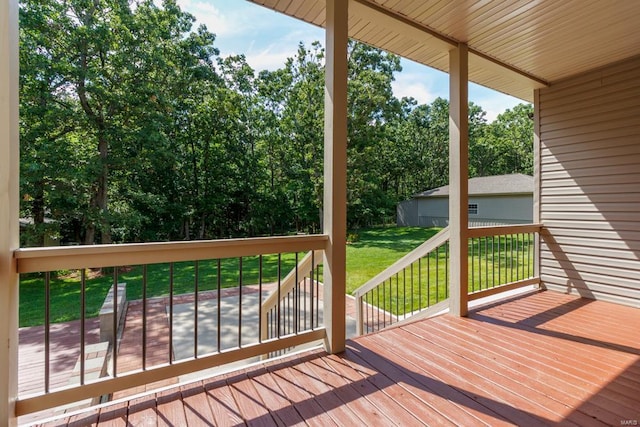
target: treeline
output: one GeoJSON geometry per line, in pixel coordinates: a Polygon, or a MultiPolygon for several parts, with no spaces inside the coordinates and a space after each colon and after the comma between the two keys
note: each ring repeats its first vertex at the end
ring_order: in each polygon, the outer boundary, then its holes
{"type": "MultiPolygon", "coordinates": [[[[33,220],[23,231],[23,245],[41,245],[51,233],[68,243],[103,243],[214,238],[319,231],[322,212],[323,162],[324,52],[321,44],[299,45],[297,54],[276,71],[254,72],[242,56],[221,57],[215,46],[215,35],[203,27],[193,30],[194,18],[169,0],[157,7],[152,0],[138,1],[134,7],[126,0],[27,0],[20,3],[21,216],[33,220]]],[[[429,105],[420,105],[412,98],[397,99],[390,85],[401,68],[399,57],[353,41],[349,45],[348,220],[350,228],[393,221],[396,203],[419,191],[446,184],[448,173],[448,101],[439,98],[429,105]]],[[[471,104],[470,109],[470,176],[532,171],[532,106],[521,104],[488,124],[481,106],[471,104]]]]}

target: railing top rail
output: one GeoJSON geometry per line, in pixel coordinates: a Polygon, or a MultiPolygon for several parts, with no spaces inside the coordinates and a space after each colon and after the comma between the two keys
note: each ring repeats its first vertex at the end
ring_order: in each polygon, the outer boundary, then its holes
{"type": "Polygon", "coordinates": [[[499,235],[503,235],[525,233],[540,232],[543,224],[536,223],[531,224],[505,225],[499,226],[477,227],[469,228],[467,234],[469,238],[487,237],[499,235]]]}
{"type": "Polygon", "coordinates": [[[420,258],[426,255],[444,243],[449,239],[450,235],[449,227],[446,227],[434,236],[397,261],[389,267],[371,279],[352,293],[356,297],[361,297],[382,282],[388,279],[398,272],[407,267],[420,258]]]}
{"type": "Polygon", "coordinates": [[[18,272],[23,273],[85,268],[90,267],[95,268],[116,266],[188,261],[249,256],[264,254],[307,251],[325,248],[328,241],[328,235],[307,235],[303,236],[286,236],[196,241],[120,244],[35,248],[22,248],[14,251],[14,256],[17,260],[18,272]]]}

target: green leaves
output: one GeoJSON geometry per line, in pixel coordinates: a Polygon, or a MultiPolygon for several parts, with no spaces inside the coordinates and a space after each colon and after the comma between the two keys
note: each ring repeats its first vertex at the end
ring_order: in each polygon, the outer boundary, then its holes
{"type": "MultiPolygon", "coordinates": [[[[43,245],[45,233],[60,233],[66,243],[82,243],[197,239],[320,231],[323,195],[324,50],[319,42],[298,46],[297,53],[278,70],[255,73],[242,55],[221,58],[215,44],[215,35],[203,27],[193,29],[194,17],[181,11],[175,0],[165,0],[160,6],[153,0],[138,0],[134,9],[127,0],[24,0],[20,12],[21,191],[24,196],[20,215],[35,219],[22,244],[43,245]],[[58,231],[44,224],[58,224],[58,231]]],[[[348,226],[359,227],[394,221],[396,203],[419,191],[448,183],[448,101],[438,98],[428,105],[394,97],[391,84],[401,68],[399,57],[353,41],[349,43],[348,128],[348,226]]],[[[530,106],[518,106],[489,125],[480,106],[470,104],[470,175],[532,171],[530,106]]]]}

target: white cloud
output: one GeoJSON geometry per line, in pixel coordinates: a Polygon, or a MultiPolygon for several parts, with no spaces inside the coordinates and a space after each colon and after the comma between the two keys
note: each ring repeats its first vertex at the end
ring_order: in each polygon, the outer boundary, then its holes
{"type": "Polygon", "coordinates": [[[420,104],[430,104],[437,96],[431,91],[429,86],[426,82],[425,77],[420,75],[401,73],[395,74],[395,80],[392,84],[393,93],[397,98],[408,97],[413,97],[420,104]]]}
{"type": "Polygon", "coordinates": [[[205,24],[208,30],[214,33],[218,36],[225,36],[230,35],[236,32],[242,32],[242,23],[233,17],[226,15],[212,4],[204,1],[192,0],[178,0],[178,4],[182,10],[189,12],[197,18],[196,25],[205,24]]]}
{"type": "Polygon", "coordinates": [[[471,100],[476,104],[480,106],[486,113],[485,117],[489,123],[490,122],[494,121],[498,115],[503,113],[507,109],[511,109],[517,105],[526,102],[516,98],[497,92],[486,89],[485,90],[484,96],[471,100]]]}
{"type": "Polygon", "coordinates": [[[270,46],[259,51],[251,51],[245,54],[247,61],[252,68],[257,71],[266,70],[274,71],[275,70],[283,67],[287,59],[287,58],[295,56],[295,50],[278,48],[273,46],[270,46]]]}

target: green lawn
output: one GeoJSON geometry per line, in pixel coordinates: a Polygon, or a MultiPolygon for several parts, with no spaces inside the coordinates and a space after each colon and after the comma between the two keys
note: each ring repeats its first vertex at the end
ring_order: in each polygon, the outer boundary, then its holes
{"type": "MultiPolygon", "coordinates": [[[[401,315],[430,306],[448,297],[448,271],[447,246],[443,245],[437,250],[422,258],[397,274],[365,295],[366,302],[396,315],[401,315]]],[[[468,291],[473,292],[528,278],[533,272],[533,240],[529,235],[521,234],[474,239],[468,246],[468,278],[468,291]]],[[[359,255],[354,258],[360,259],[359,255]]]]}
{"type": "Polygon", "coordinates": [[[376,228],[363,230],[358,233],[360,238],[357,242],[352,243],[347,246],[347,293],[351,294],[354,290],[388,267],[400,258],[436,234],[440,229],[436,228],[402,227],[391,227],[389,228],[376,228]]]}
{"type": "MultiPolygon", "coordinates": [[[[439,228],[387,227],[358,230],[358,239],[347,246],[347,293],[349,294],[404,255],[437,233],[439,228]]],[[[448,291],[444,285],[447,273],[445,248],[441,248],[437,261],[435,253],[393,278],[377,296],[382,306],[396,314],[432,304],[447,297],[448,291]],[[431,284],[427,287],[417,285],[427,277],[431,284]]],[[[470,291],[487,286],[492,278],[495,286],[496,271],[501,282],[505,283],[512,266],[524,265],[531,255],[522,240],[522,248],[513,251],[511,247],[492,250],[490,237],[487,243],[478,241],[474,243],[475,254],[489,252],[488,257],[469,258],[474,268],[469,274],[476,279],[470,286],[470,291]],[[489,274],[488,267],[493,268],[489,274]]],[[[79,272],[52,272],[51,277],[50,318],[52,322],[62,322],[80,318],[81,292],[79,272]]],[[[44,324],[45,308],[44,274],[29,274],[21,277],[20,296],[20,327],[44,324]]],[[[237,286],[239,282],[239,259],[233,258],[220,260],[220,275],[217,260],[198,262],[198,290],[217,289],[218,275],[223,288],[237,286]]],[[[113,269],[104,269],[100,275],[90,271],[86,283],[86,317],[96,317],[105,296],[114,281],[113,269]]],[[[147,297],[170,295],[170,264],[155,264],[147,266],[147,297]]],[[[173,294],[192,293],[195,289],[195,262],[182,262],[173,264],[173,294]]],[[[143,294],[143,268],[139,266],[120,268],[117,277],[118,282],[127,282],[127,297],[131,300],[140,299],[143,294]]],[[[243,284],[257,284],[259,280],[259,257],[243,257],[243,284]]],[[[262,259],[263,283],[275,282],[278,277],[278,255],[264,255],[262,259]]],[[[284,277],[295,265],[295,254],[282,254],[280,274],[284,277]]],[[[378,305],[374,297],[372,303],[378,305]]]]}
{"type": "MultiPolygon", "coordinates": [[[[347,246],[347,292],[351,292],[408,252],[436,233],[437,229],[411,228],[393,228],[360,229],[358,241],[347,246]]],[[[79,272],[52,272],[50,288],[51,292],[50,317],[52,322],[62,322],[80,318],[81,292],[79,272]]],[[[20,327],[44,324],[45,287],[43,274],[29,274],[21,277],[20,296],[20,327]]],[[[86,317],[97,316],[105,296],[114,281],[113,269],[104,269],[101,275],[88,273],[91,277],[86,279],[86,317]]],[[[156,264],[147,266],[147,297],[168,295],[170,287],[169,264],[156,264]]],[[[194,292],[195,287],[195,266],[193,262],[174,263],[173,285],[175,294],[194,292]]],[[[118,282],[127,282],[127,297],[132,300],[142,298],[143,269],[140,265],[121,269],[118,273],[118,282]]],[[[198,262],[198,289],[203,290],[212,290],[217,288],[218,269],[217,260],[198,262]]],[[[238,258],[220,260],[220,280],[223,288],[237,286],[239,279],[238,258]]],[[[243,284],[256,284],[259,280],[259,257],[243,257],[243,284]]],[[[263,256],[263,283],[276,281],[278,276],[278,264],[277,255],[263,256]]],[[[281,273],[283,278],[295,265],[295,254],[283,254],[281,273]]],[[[304,255],[299,253],[299,260],[304,255]]]]}

